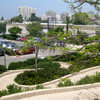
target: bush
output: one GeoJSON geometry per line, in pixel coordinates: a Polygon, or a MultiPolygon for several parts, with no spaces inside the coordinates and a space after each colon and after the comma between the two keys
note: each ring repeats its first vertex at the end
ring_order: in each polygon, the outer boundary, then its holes
{"type": "Polygon", "coordinates": [[[13,56],[17,55],[16,54],[13,50],[6,48],[4,48],[7,55],[13,56]]]}
{"type": "Polygon", "coordinates": [[[3,90],[1,91],[0,92],[0,97],[3,96],[7,95],[8,94],[7,90],[3,90]]]}
{"type": "Polygon", "coordinates": [[[61,61],[65,62],[68,61],[66,62],[73,61],[74,61],[82,55],[81,53],[70,53],[72,54],[62,55],[60,58],[57,54],[57,56],[53,56],[52,55],[51,60],[57,61],[61,61]]]}
{"type": "Polygon", "coordinates": [[[11,85],[7,86],[8,92],[9,94],[21,92],[22,91],[21,87],[19,87],[13,84],[14,85],[11,85]]]}
{"type": "Polygon", "coordinates": [[[59,87],[60,87],[73,86],[74,85],[72,81],[69,79],[63,79],[65,80],[61,80],[63,81],[59,83],[58,86],[59,87]]]}
{"type": "Polygon", "coordinates": [[[47,62],[43,64],[42,62],[42,67],[41,64],[37,64],[40,65],[39,67],[43,68],[45,68],[37,71],[39,72],[31,71],[25,71],[25,72],[18,75],[17,76],[15,79],[15,80],[18,84],[27,85],[32,85],[44,83],[58,78],[63,76],[67,74],[68,74],[68,70],[63,68],[60,68],[60,64],[56,63],[47,62]]]}
{"type": "Polygon", "coordinates": [[[15,93],[23,92],[22,91],[21,87],[15,86],[17,85],[12,84],[12,85],[7,86],[7,90],[4,90],[0,91],[0,97],[3,96],[15,93]]]}
{"type": "Polygon", "coordinates": [[[1,65],[0,66],[0,74],[6,71],[7,70],[5,66],[1,65]]]}
{"type": "Polygon", "coordinates": [[[91,76],[87,76],[76,82],[76,85],[89,84],[93,83],[100,82],[100,73],[97,73],[94,77],[93,75],[91,76]]]}
{"type": "Polygon", "coordinates": [[[44,89],[44,86],[42,85],[38,85],[37,84],[36,89],[44,89]]]}
{"type": "Polygon", "coordinates": [[[2,37],[9,40],[16,40],[16,38],[20,37],[17,35],[13,36],[12,34],[6,34],[4,35],[0,35],[0,37],[2,37]]]}
{"type": "MultiPolygon", "coordinates": [[[[23,69],[28,69],[35,68],[34,64],[35,66],[35,58],[32,58],[25,61],[21,62],[14,62],[9,64],[8,69],[10,70],[23,69]]],[[[39,57],[38,62],[38,63],[41,62],[45,63],[45,62],[49,61],[45,58],[46,59],[40,59],[39,57]]],[[[40,66],[40,64],[38,65],[40,66]]],[[[41,68],[42,67],[40,67],[40,68],[41,68]]]]}

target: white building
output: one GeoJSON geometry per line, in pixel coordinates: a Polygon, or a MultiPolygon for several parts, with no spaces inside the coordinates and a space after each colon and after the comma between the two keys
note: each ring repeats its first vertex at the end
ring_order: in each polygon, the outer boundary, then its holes
{"type": "Polygon", "coordinates": [[[56,18],[56,12],[52,11],[49,11],[47,12],[42,16],[41,17],[42,20],[47,20],[49,18],[56,18]]]}
{"type": "Polygon", "coordinates": [[[22,6],[24,7],[20,7],[19,10],[19,15],[23,15],[21,16],[25,19],[23,20],[27,20],[31,17],[31,13],[32,15],[34,13],[36,16],[37,9],[35,8],[33,9],[32,7],[22,6]]]}

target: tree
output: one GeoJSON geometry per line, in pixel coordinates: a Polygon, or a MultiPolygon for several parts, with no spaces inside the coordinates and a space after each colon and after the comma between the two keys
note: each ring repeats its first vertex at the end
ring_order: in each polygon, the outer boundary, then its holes
{"type": "Polygon", "coordinates": [[[25,49],[32,47],[35,47],[35,70],[37,73],[38,69],[37,63],[38,59],[38,54],[40,49],[43,48],[43,49],[46,48],[46,45],[44,45],[44,41],[43,41],[45,37],[45,34],[42,34],[41,37],[41,42],[36,41],[35,37],[31,36],[30,35],[26,41],[24,41],[23,45],[24,43],[25,49]]]}
{"type": "Polygon", "coordinates": [[[41,35],[41,26],[39,22],[34,22],[36,23],[28,24],[26,28],[29,32],[31,36],[37,37],[41,35]]]}
{"type": "Polygon", "coordinates": [[[16,34],[21,34],[22,29],[18,27],[14,26],[16,27],[9,28],[8,31],[9,31],[11,35],[16,37],[18,35],[16,34]]]}
{"type": "Polygon", "coordinates": [[[5,20],[4,19],[3,15],[1,18],[1,21],[5,20]]]}
{"type": "Polygon", "coordinates": [[[0,23],[0,33],[5,33],[6,31],[6,23],[0,23]]]}
{"type": "Polygon", "coordinates": [[[87,3],[93,6],[98,10],[100,10],[100,5],[99,7],[100,3],[100,0],[72,0],[74,1],[70,0],[63,0],[67,3],[71,5],[70,6],[73,8],[71,9],[75,9],[82,6],[83,4],[87,3]]]}
{"type": "MultiPolygon", "coordinates": [[[[100,6],[100,0],[62,0],[69,4],[72,10],[74,11],[80,8],[81,7],[85,7],[82,5],[87,4],[88,4],[94,7],[95,9],[95,11],[96,9],[99,14],[100,8],[99,4],[100,6]]],[[[94,22],[99,25],[99,23],[95,21],[98,19],[100,19],[100,16],[95,16],[95,18],[90,20],[91,23],[91,21],[94,22]]]]}
{"type": "Polygon", "coordinates": [[[90,20],[88,13],[76,12],[72,17],[72,23],[75,24],[80,25],[78,24],[84,25],[88,24],[88,23],[90,20]]]}
{"type": "Polygon", "coordinates": [[[30,15],[32,16],[29,18],[29,21],[41,21],[41,18],[37,17],[34,13],[30,15]]]}
{"type": "Polygon", "coordinates": [[[66,28],[67,33],[69,29],[70,17],[69,16],[66,16],[66,23],[67,25],[66,28]]]}
{"type": "Polygon", "coordinates": [[[22,23],[23,22],[23,18],[20,14],[19,16],[13,17],[11,20],[11,22],[17,22],[22,23]]]}

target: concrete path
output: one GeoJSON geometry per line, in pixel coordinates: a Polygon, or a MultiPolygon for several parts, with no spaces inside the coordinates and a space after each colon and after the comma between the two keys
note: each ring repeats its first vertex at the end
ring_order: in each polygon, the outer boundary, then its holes
{"type": "MultiPolygon", "coordinates": [[[[17,74],[22,73],[20,72],[14,72],[16,73],[12,73],[8,75],[4,75],[6,76],[0,78],[0,90],[7,88],[5,87],[8,86],[9,84],[13,84],[14,82],[14,78],[15,78],[17,74]]],[[[80,73],[77,75],[70,77],[70,79],[74,82],[75,82],[83,77],[87,75],[93,75],[97,72],[100,72],[100,67],[96,67],[96,69],[94,70],[90,70],[80,74],[80,73]]],[[[45,86],[49,88],[54,88],[58,86],[56,85],[60,82],[57,82],[54,84],[55,83],[45,86]]],[[[70,67],[68,65],[68,64],[60,62],[61,66],[66,68],[70,67]],[[66,67],[66,66],[67,66],[68,67],[66,67]]],[[[22,70],[22,72],[23,72],[23,71],[22,70]]]]}
{"type": "Polygon", "coordinates": [[[14,83],[14,80],[18,73],[19,74],[22,72],[15,72],[17,73],[12,73],[3,77],[0,78],[0,90],[6,89],[7,86],[14,83]]]}
{"type": "Polygon", "coordinates": [[[22,99],[19,100],[96,100],[94,99],[98,100],[95,98],[100,98],[100,87],[97,88],[84,89],[70,92],[64,92],[60,93],[48,94],[36,96],[31,97],[22,99]]]}
{"type": "MultiPolygon", "coordinates": [[[[100,66],[96,66],[98,67],[92,67],[95,69],[89,68],[91,70],[84,69],[87,71],[81,72],[80,72],[77,74],[70,77],[68,78],[70,78],[73,83],[74,81],[74,83],[83,78],[86,76],[96,75],[96,72],[100,72],[100,66]]],[[[56,88],[59,83],[59,82],[54,83],[56,84],[51,84],[45,87],[52,88],[56,88]]],[[[62,64],[61,64],[62,66],[64,65],[62,64]]],[[[68,66],[67,65],[67,67],[68,67],[68,66]]]]}

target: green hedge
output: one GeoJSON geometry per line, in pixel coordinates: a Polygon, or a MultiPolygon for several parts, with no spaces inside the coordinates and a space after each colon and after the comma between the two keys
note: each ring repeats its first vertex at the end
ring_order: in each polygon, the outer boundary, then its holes
{"type": "MultiPolygon", "coordinates": [[[[14,62],[9,64],[8,69],[8,70],[12,70],[23,69],[27,69],[28,68],[29,69],[34,68],[35,60],[35,58],[32,58],[25,61],[19,62],[14,62]]],[[[40,62],[44,62],[42,63],[47,62],[48,62],[48,59],[44,58],[46,59],[42,59],[38,58],[38,63],[40,62]]]]}
{"type": "Polygon", "coordinates": [[[6,71],[7,71],[6,67],[2,65],[0,65],[0,74],[6,71]]]}
{"type": "Polygon", "coordinates": [[[16,38],[20,37],[17,35],[14,36],[10,34],[6,34],[4,35],[0,35],[0,37],[2,37],[9,40],[16,40],[16,38]]]}
{"type": "Polygon", "coordinates": [[[47,62],[45,63],[43,65],[43,62],[41,66],[41,64],[38,64],[39,69],[40,68],[45,68],[37,71],[39,72],[31,71],[25,71],[25,72],[18,75],[17,76],[15,79],[15,80],[18,84],[27,85],[31,85],[44,83],[58,78],[63,76],[67,74],[68,74],[68,70],[63,68],[60,68],[60,64],[56,63],[47,62]]]}

